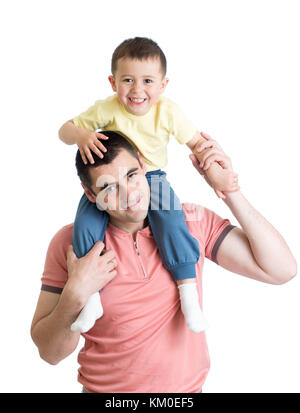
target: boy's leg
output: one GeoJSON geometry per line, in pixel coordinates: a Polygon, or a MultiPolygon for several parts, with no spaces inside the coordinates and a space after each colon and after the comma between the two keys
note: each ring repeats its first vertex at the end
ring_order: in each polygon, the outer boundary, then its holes
{"type": "MultiPolygon", "coordinates": [[[[77,257],[80,258],[86,255],[96,242],[100,240],[103,241],[109,218],[107,213],[98,209],[95,204],[89,201],[85,194],[83,194],[78,207],[74,224],[73,233],[73,245],[74,251],[77,257]]],[[[92,295],[71,327],[71,331],[83,332],[81,333],[88,331],[94,324],[96,320],[102,316],[103,310],[99,292],[92,295]]]]}
{"type": "Polygon", "coordinates": [[[184,214],[179,200],[167,180],[165,172],[161,171],[155,171],[146,174],[149,183],[151,195],[151,200],[148,215],[149,220],[152,231],[160,252],[164,266],[168,269],[176,282],[179,288],[181,303],[181,307],[187,323],[190,329],[195,332],[202,331],[207,328],[207,323],[200,308],[198,294],[196,284],[196,271],[195,266],[199,259],[200,255],[199,246],[197,240],[192,237],[190,233],[184,218],[184,214]]]}
{"type": "Polygon", "coordinates": [[[89,201],[85,194],[83,194],[78,207],[74,223],[73,233],[73,237],[72,241],[75,254],[79,258],[84,257],[98,240],[104,241],[105,233],[109,219],[108,215],[105,211],[101,211],[97,208],[96,204],[89,201]]]}

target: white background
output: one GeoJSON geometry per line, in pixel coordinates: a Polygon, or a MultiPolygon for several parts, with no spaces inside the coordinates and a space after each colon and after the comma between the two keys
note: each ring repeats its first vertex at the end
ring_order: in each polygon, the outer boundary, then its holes
{"type": "MultiPolygon", "coordinates": [[[[77,382],[77,352],[56,366],[50,366],[39,358],[37,350],[30,338],[30,326],[38,296],[46,251],[51,238],[61,227],[73,221],[81,190],[74,166],[75,146],[68,146],[59,141],[57,132],[62,123],[86,109],[97,100],[112,94],[106,77],[110,74],[110,58],[115,47],[127,37],[146,36],[156,40],[167,55],[169,84],[165,95],[179,103],[189,118],[218,141],[231,158],[245,196],[284,236],[295,256],[299,261],[299,118],[300,82],[299,42],[300,36],[298,2],[289,0],[163,1],[98,0],[22,1],[9,0],[0,4],[1,67],[0,89],[1,109],[1,293],[0,392],[80,392],[80,386],[77,382]]],[[[299,276],[281,286],[266,285],[230,273],[207,261],[204,271],[204,312],[211,326],[207,333],[211,362],[211,368],[203,392],[300,392],[299,276]]],[[[219,200],[192,167],[186,148],[172,141],[169,150],[168,176],[181,200],[199,203],[238,224],[224,203],[219,200]]]]}

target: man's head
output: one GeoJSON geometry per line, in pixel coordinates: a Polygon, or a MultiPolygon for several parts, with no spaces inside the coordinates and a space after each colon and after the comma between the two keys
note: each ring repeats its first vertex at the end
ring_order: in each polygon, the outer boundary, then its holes
{"type": "Polygon", "coordinates": [[[79,151],[77,151],[76,160],[76,166],[78,175],[87,196],[91,202],[96,202],[99,209],[105,210],[110,215],[111,221],[115,222],[117,226],[126,223],[142,223],[147,216],[150,199],[150,192],[148,183],[145,174],[146,172],[142,162],[135,148],[122,136],[116,132],[109,131],[100,132],[110,138],[104,143],[107,150],[102,159],[94,155],[94,164],[84,164],[79,151]]]}
{"type": "Polygon", "coordinates": [[[166,59],[164,54],[158,45],[152,39],[137,37],[135,38],[126,40],[119,45],[113,53],[111,66],[112,74],[109,78],[113,91],[116,92],[119,100],[124,106],[127,112],[139,116],[145,115],[157,101],[166,88],[168,81],[166,77],[166,59]]]}

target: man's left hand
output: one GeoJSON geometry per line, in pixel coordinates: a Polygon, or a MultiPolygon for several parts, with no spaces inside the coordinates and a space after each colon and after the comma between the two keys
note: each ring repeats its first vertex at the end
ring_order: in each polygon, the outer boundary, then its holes
{"type": "MultiPolygon", "coordinates": [[[[210,136],[203,132],[201,132],[201,136],[207,140],[201,144],[197,150],[199,153],[205,150],[207,150],[202,159],[202,161],[200,164],[195,155],[189,155],[194,167],[205,179],[210,186],[212,186],[205,172],[210,166],[214,162],[218,162],[222,168],[233,172],[231,160],[224,152],[220,145],[214,140],[210,136]]],[[[226,197],[225,193],[217,190],[216,193],[219,198],[225,199],[226,197]]],[[[236,186],[234,192],[240,190],[238,183],[238,176],[236,173],[236,186]]]]}

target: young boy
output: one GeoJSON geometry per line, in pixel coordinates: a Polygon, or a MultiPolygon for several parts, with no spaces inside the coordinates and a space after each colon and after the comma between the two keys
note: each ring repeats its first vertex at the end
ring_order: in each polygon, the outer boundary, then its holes
{"type": "MultiPolygon", "coordinates": [[[[146,167],[151,193],[151,204],[148,214],[150,226],[164,263],[178,285],[182,311],[185,317],[188,327],[195,332],[203,331],[207,324],[200,307],[196,284],[195,265],[200,256],[199,248],[195,239],[189,233],[179,201],[166,179],[166,175],[161,169],[167,165],[167,146],[170,134],[174,136],[179,143],[186,144],[201,161],[199,151],[205,147],[205,139],[185,117],[176,104],[161,96],[167,85],[165,55],[157,44],[150,39],[137,37],[123,41],[113,53],[111,66],[112,74],[109,81],[115,94],[102,101],[98,101],[84,113],[67,122],[60,128],[59,135],[60,139],[67,144],[77,144],[84,163],[94,163],[93,155],[104,158],[106,149],[101,141],[109,138],[96,130],[110,131],[117,131],[125,135],[138,150],[146,167]],[[166,192],[170,198],[169,210],[164,209],[164,199],[166,192]],[[163,189],[163,194],[156,190],[161,183],[163,189]]],[[[98,210],[95,204],[91,203],[84,193],[78,208],[74,225],[73,246],[76,254],[79,258],[85,255],[97,240],[103,240],[109,216],[103,211],[98,210]]],[[[224,169],[217,163],[212,163],[206,172],[218,196],[224,198],[224,192],[235,191],[238,187],[236,174],[224,169]]],[[[102,316],[103,312],[99,293],[94,293],[72,326],[73,331],[86,332],[93,326],[96,319],[102,316]]]]}

